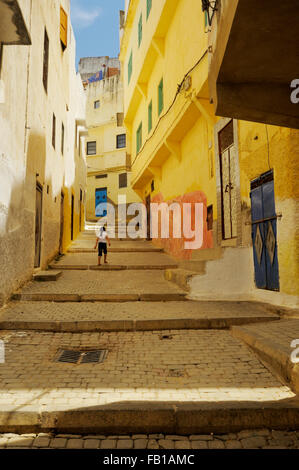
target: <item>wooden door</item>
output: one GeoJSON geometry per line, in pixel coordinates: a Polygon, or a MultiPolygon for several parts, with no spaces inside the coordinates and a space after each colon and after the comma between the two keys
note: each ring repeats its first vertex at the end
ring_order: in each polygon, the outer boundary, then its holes
{"type": "Polygon", "coordinates": [[[35,225],[35,254],[34,267],[36,268],[40,267],[41,261],[41,252],[42,230],[42,203],[43,191],[41,186],[37,185],[36,188],[36,202],[35,225]]]}

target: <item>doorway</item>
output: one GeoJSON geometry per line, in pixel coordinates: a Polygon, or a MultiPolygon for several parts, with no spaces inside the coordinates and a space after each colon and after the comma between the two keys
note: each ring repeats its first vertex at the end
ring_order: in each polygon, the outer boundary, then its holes
{"type": "Polygon", "coordinates": [[[34,266],[35,268],[39,268],[41,264],[41,252],[42,230],[42,207],[43,191],[42,187],[38,184],[37,183],[36,190],[36,202],[35,225],[35,255],[34,266]]]}
{"type": "Polygon", "coordinates": [[[73,242],[74,238],[74,195],[72,195],[71,206],[71,239],[73,242]]]}
{"type": "Polygon", "coordinates": [[[103,217],[107,215],[107,187],[103,188],[98,188],[96,189],[95,198],[95,216],[98,217],[103,217]]]}
{"type": "Polygon", "coordinates": [[[222,239],[226,240],[238,237],[237,236],[237,155],[234,140],[234,136],[233,119],[218,133],[219,141],[219,152],[220,166],[221,188],[222,226],[222,239]]]}
{"type": "Polygon", "coordinates": [[[63,252],[63,242],[64,224],[64,195],[65,194],[61,193],[61,197],[60,212],[60,235],[59,250],[59,254],[62,254],[63,252]]]}
{"type": "Polygon", "coordinates": [[[275,291],[279,291],[279,270],[277,248],[277,218],[275,206],[274,179],[273,171],[271,170],[251,182],[251,191],[250,195],[251,199],[252,229],[252,235],[255,275],[255,280],[257,288],[275,291]]]}

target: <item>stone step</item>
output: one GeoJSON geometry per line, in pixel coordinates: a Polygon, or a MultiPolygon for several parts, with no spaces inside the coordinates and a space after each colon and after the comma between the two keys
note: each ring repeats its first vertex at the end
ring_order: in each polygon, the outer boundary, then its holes
{"type": "Polygon", "coordinates": [[[147,301],[150,302],[187,301],[185,294],[177,293],[163,293],[127,294],[76,294],[48,293],[17,293],[12,295],[12,300],[21,301],[31,301],[38,302],[42,301],[53,302],[139,302],[147,301]]]}
{"type": "MultiPolygon", "coordinates": [[[[123,248],[119,247],[115,248],[114,247],[110,247],[108,252],[115,253],[162,253],[164,249],[156,248],[137,247],[135,248],[123,248]]],[[[67,253],[95,253],[95,250],[92,248],[83,248],[77,247],[79,248],[72,248],[68,249],[67,253]]]]}
{"type": "Polygon", "coordinates": [[[57,281],[60,276],[61,276],[62,272],[63,271],[57,271],[51,270],[53,271],[41,271],[38,273],[33,275],[33,280],[39,282],[57,281]]]}
{"type": "Polygon", "coordinates": [[[75,271],[80,270],[80,271],[84,270],[88,270],[99,271],[97,270],[106,271],[115,271],[132,270],[136,271],[137,270],[147,271],[156,270],[161,270],[163,271],[169,268],[173,267],[173,265],[115,265],[111,265],[109,264],[100,266],[94,265],[75,265],[51,264],[48,266],[50,270],[54,270],[58,268],[61,270],[75,271]]]}
{"type": "Polygon", "coordinates": [[[41,411],[35,406],[16,407],[11,405],[1,405],[0,412],[0,433],[25,433],[49,432],[77,434],[96,434],[125,435],[133,433],[159,433],[162,428],[164,434],[180,435],[203,434],[212,433],[216,434],[238,432],[244,429],[298,430],[299,426],[299,399],[289,399],[282,402],[262,402],[245,402],[197,403],[172,402],[164,403],[150,402],[120,403],[82,408],[78,403],[78,408],[66,410],[57,408],[41,411]]]}

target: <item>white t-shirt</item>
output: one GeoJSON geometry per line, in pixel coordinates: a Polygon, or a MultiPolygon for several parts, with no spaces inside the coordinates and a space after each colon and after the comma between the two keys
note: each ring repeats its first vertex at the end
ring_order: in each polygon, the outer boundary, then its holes
{"type": "Polygon", "coordinates": [[[106,231],[103,231],[99,233],[98,238],[100,243],[107,243],[107,240],[106,239],[108,235],[106,231]]]}

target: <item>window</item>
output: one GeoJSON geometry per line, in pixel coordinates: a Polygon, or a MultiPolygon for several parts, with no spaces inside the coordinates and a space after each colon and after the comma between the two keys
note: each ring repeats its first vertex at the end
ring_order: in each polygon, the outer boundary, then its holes
{"type": "Polygon", "coordinates": [[[123,173],[125,174],[120,174],[119,177],[119,188],[127,188],[127,173],[123,173]]]}
{"type": "Polygon", "coordinates": [[[142,15],[141,13],[138,25],[138,48],[141,44],[142,40],[142,15]]]}
{"type": "Polygon", "coordinates": [[[136,150],[137,154],[138,154],[142,146],[142,123],[140,123],[140,124],[137,131],[136,136],[136,150]]]}
{"type": "Polygon", "coordinates": [[[148,19],[152,6],[152,0],[147,0],[147,17],[148,19]]]}
{"type": "Polygon", "coordinates": [[[152,128],[152,101],[151,101],[148,107],[148,132],[150,132],[152,128]]]}
{"type": "Polygon", "coordinates": [[[54,149],[55,149],[56,139],[56,118],[55,114],[53,114],[52,127],[52,144],[54,149]]]}
{"type": "Polygon", "coordinates": [[[65,130],[64,125],[62,122],[61,137],[61,152],[63,156],[64,153],[64,140],[65,130]]]}
{"type": "Polygon", "coordinates": [[[49,53],[49,39],[47,33],[47,32],[45,29],[44,36],[44,47],[43,66],[43,83],[45,91],[47,92],[48,84],[48,73],[49,53]]]}
{"type": "Polygon", "coordinates": [[[151,185],[151,192],[154,192],[155,190],[155,184],[154,180],[152,180],[151,185]]]}
{"type": "Polygon", "coordinates": [[[208,231],[213,230],[213,205],[211,205],[207,207],[207,229],[208,231]]]}
{"type": "Polygon", "coordinates": [[[100,107],[100,101],[98,100],[96,101],[94,101],[94,109],[99,109],[100,107]]]}
{"type": "Polygon", "coordinates": [[[100,175],[96,175],[95,178],[98,179],[103,179],[108,177],[108,175],[106,174],[102,174],[100,175]]]}
{"type": "Polygon", "coordinates": [[[124,113],[117,113],[116,116],[117,122],[117,126],[119,127],[123,127],[124,121],[124,113]]]}
{"type": "Polygon", "coordinates": [[[67,37],[68,21],[68,17],[66,13],[62,7],[60,7],[60,34],[61,46],[64,51],[67,46],[67,37]]]}
{"type": "Polygon", "coordinates": [[[158,90],[158,114],[160,115],[163,109],[164,105],[163,88],[163,79],[162,79],[159,85],[158,90]]]}
{"type": "Polygon", "coordinates": [[[130,83],[132,73],[133,61],[133,53],[131,52],[130,58],[128,64],[128,83],[130,83]]]}
{"type": "Polygon", "coordinates": [[[91,141],[93,142],[88,142],[87,145],[87,155],[96,155],[96,141],[91,141]]]}
{"type": "Polygon", "coordinates": [[[117,135],[117,148],[125,148],[126,146],[126,134],[119,134],[121,135],[117,135]]]}

